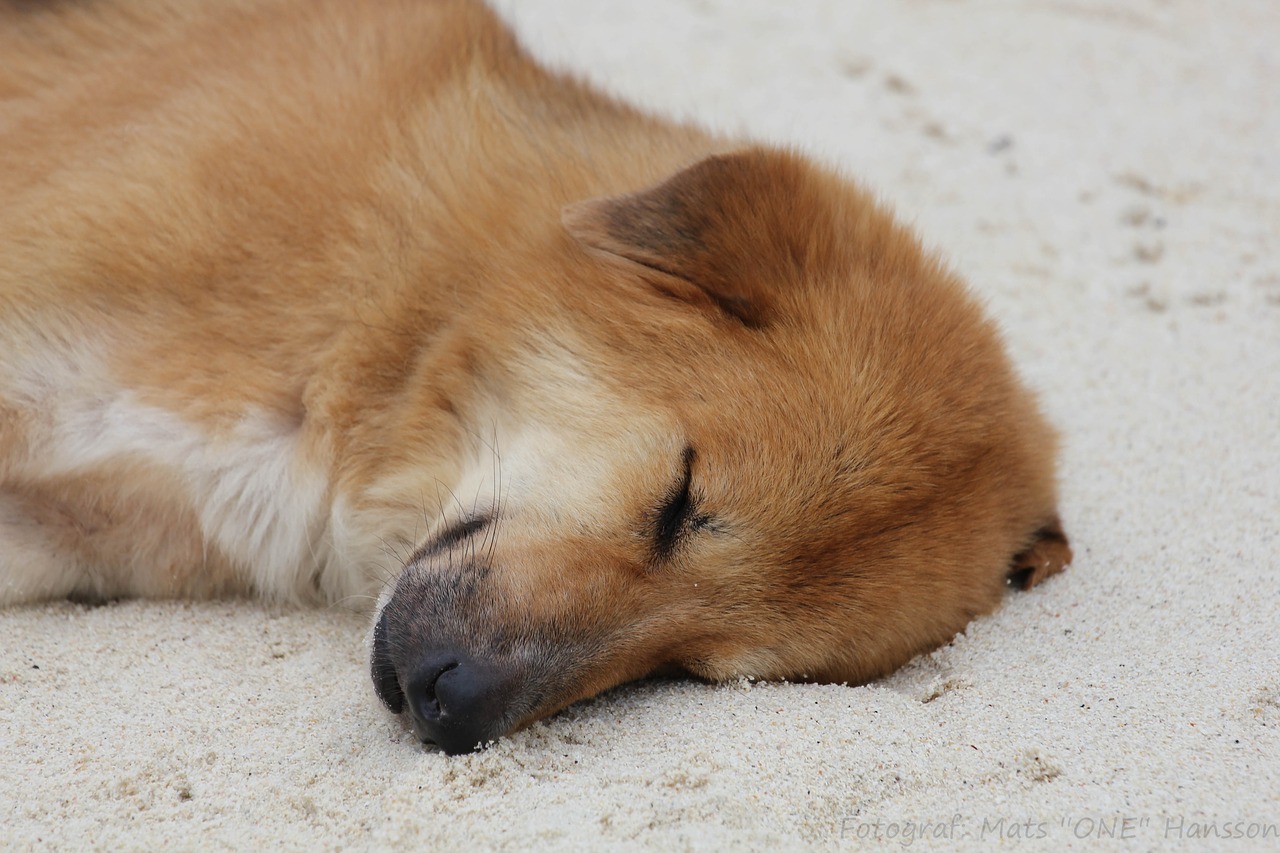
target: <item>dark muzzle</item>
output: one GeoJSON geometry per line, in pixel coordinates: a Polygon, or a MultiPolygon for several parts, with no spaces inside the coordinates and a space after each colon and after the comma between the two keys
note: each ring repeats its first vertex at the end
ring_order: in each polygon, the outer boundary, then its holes
{"type": "Polygon", "coordinates": [[[393,713],[409,711],[415,732],[423,741],[436,744],[450,755],[467,753],[504,734],[509,724],[508,712],[514,679],[500,667],[482,662],[456,649],[440,648],[415,651],[408,662],[399,664],[393,659],[387,636],[387,616],[384,611],[375,629],[371,665],[372,675],[378,695],[393,713]]]}

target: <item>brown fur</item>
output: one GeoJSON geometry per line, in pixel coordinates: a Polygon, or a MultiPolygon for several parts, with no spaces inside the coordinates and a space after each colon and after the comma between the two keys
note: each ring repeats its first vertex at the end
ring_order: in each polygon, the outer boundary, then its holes
{"type": "Polygon", "coordinates": [[[860,682],[888,672],[998,605],[1007,575],[1028,586],[1062,569],[1071,555],[1054,510],[1054,438],[964,286],[862,190],[806,158],[649,117],[532,62],[487,8],[464,0],[306,0],[19,2],[0,2],[0,605],[63,596],[254,594],[317,601],[382,594],[372,658],[379,694],[450,751],[470,747],[622,681],[674,666],[714,680],[741,676],[860,682]],[[484,727],[450,731],[445,687],[483,671],[484,727]],[[692,504],[679,503],[687,460],[692,504]]]}

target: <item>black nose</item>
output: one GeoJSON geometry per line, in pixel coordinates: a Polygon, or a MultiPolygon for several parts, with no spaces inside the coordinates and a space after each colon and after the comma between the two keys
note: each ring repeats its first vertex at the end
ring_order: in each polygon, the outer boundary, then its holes
{"type": "Polygon", "coordinates": [[[479,662],[453,650],[438,650],[423,655],[404,681],[404,697],[413,719],[416,732],[425,741],[431,741],[451,755],[470,752],[502,734],[505,700],[504,678],[496,667],[479,662]]]}

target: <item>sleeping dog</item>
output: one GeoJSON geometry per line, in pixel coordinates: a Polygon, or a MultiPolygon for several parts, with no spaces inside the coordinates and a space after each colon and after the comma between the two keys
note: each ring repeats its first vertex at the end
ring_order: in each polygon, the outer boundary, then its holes
{"type": "Polygon", "coordinates": [[[0,5],[0,605],[72,597],[255,595],[294,602],[377,601],[369,642],[373,683],[384,704],[448,753],[463,752],[608,687],[653,673],[859,683],[887,673],[997,606],[1008,581],[1025,588],[1064,568],[1071,555],[1055,511],[1054,435],[1011,367],[995,330],[956,277],[854,182],[800,155],[647,115],[532,61],[490,10],[472,0],[91,0],[0,5]]]}

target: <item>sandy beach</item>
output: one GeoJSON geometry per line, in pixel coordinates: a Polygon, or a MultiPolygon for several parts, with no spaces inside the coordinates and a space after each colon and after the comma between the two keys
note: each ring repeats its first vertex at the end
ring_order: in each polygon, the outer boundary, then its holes
{"type": "Polygon", "coordinates": [[[627,686],[571,708],[480,753],[454,759],[424,747],[375,700],[366,669],[364,618],[342,610],[286,610],[249,602],[56,604],[0,612],[0,849],[679,849],[1280,850],[1280,48],[1280,8],[1267,0],[1052,1],[936,0],[766,2],[762,0],[505,0],[500,7],[538,54],[654,110],[802,148],[871,186],[969,281],[1000,323],[1016,362],[1062,433],[1062,515],[1077,555],[1073,567],[887,679],[864,687],[663,681],[627,686]]]}

